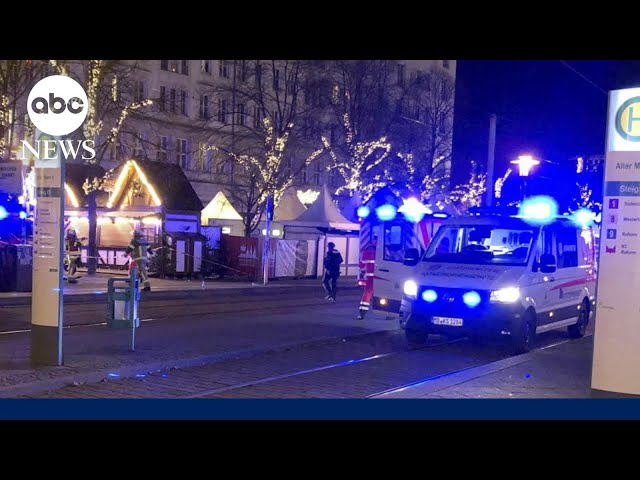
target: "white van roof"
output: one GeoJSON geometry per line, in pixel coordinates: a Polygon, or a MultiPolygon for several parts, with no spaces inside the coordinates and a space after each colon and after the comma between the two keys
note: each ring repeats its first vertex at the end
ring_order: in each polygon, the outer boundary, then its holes
{"type": "MultiPolygon", "coordinates": [[[[498,215],[489,215],[477,214],[475,215],[468,215],[452,217],[446,220],[443,225],[450,225],[454,226],[459,225],[486,225],[490,226],[497,225],[513,228],[521,228],[525,229],[536,228],[538,227],[525,222],[523,218],[514,216],[498,215]]],[[[569,224],[577,229],[581,228],[573,222],[569,217],[563,216],[564,217],[559,217],[552,223],[559,222],[565,224],[569,224]]]]}

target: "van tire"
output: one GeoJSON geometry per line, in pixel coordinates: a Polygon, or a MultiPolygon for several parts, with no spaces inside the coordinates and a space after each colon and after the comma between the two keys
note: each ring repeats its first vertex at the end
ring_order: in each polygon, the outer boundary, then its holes
{"type": "Polygon", "coordinates": [[[405,329],[405,334],[406,340],[409,346],[414,347],[423,346],[427,342],[429,333],[421,330],[409,329],[405,329]]]}
{"type": "Polygon", "coordinates": [[[534,312],[528,309],[523,316],[522,320],[515,335],[512,339],[512,350],[515,355],[518,355],[526,353],[530,351],[535,340],[536,332],[536,316],[534,312]]]}
{"type": "Polygon", "coordinates": [[[577,323],[569,326],[568,329],[568,333],[570,338],[581,338],[585,335],[587,326],[589,322],[590,305],[588,300],[584,299],[580,310],[579,317],[577,323]]]}

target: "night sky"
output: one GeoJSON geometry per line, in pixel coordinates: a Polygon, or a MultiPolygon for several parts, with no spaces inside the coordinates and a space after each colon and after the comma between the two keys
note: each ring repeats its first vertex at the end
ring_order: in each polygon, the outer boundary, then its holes
{"type": "Polygon", "coordinates": [[[558,60],[458,60],[454,141],[454,174],[456,178],[466,177],[468,161],[473,160],[486,166],[490,113],[497,113],[496,146],[496,175],[504,173],[510,161],[525,153],[530,153],[540,159],[557,163],[567,162],[569,158],[579,155],[604,154],[604,143],[608,95],[604,91],[622,88],[640,86],[640,61],[600,60],[565,60],[566,64],[579,72],[575,72],[558,60]]]}

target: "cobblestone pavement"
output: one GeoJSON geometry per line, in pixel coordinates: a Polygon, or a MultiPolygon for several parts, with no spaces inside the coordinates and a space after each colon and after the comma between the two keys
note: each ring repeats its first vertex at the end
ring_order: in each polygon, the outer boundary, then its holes
{"type": "Polygon", "coordinates": [[[105,326],[74,327],[64,331],[65,367],[30,368],[30,332],[0,335],[0,397],[15,396],[20,389],[8,387],[58,388],[66,382],[98,381],[109,373],[128,374],[133,370],[149,371],[174,365],[195,364],[201,359],[207,362],[218,361],[229,356],[248,356],[270,349],[330,338],[340,338],[372,332],[398,329],[397,322],[373,317],[364,322],[355,319],[359,297],[353,294],[340,296],[337,302],[329,303],[318,297],[317,291],[299,297],[254,304],[251,311],[216,313],[199,312],[197,305],[181,305],[176,313],[153,321],[143,322],[137,333],[136,352],[129,351],[129,330],[110,330],[105,326]]]}
{"type": "MultiPolygon", "coordinates": [[[[399,386],[413,383],[428,378],[453,375],[459,371],[469,371],[509,357],[508,350],[493,345],[483,346],[473,345],[465,339],[449,340],[434,336],[427,347],[413,350],[407,348],[402,332],[391,331],[313,345],[293,347],[285,351],[268,352],[259,356],[181,369],[173,369],[150,373],[140,373],[137,377],[119,380],[113,377],[97,384],[72,386],[28,397],[33,398],[273,398],[364,398],[399,386]]],[[[548,332],[540,337],[540,345],[552,343],[567,337],[561,332],[548,332]]]]}

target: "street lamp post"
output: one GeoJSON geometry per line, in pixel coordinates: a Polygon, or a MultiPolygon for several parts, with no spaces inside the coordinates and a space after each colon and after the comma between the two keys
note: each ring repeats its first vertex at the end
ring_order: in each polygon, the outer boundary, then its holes
{"type": "Polygon", "coordinates": [[[519,170],[519,176],[522,177],[521,190],[521,200],[523,200],[527,193],[527,178],[530,172],[533,167],[540,164],[539,160],[535,159],[530,155],[520,155],[517,160],[512,160],[511,163],[517,165],[519,170]]]}

